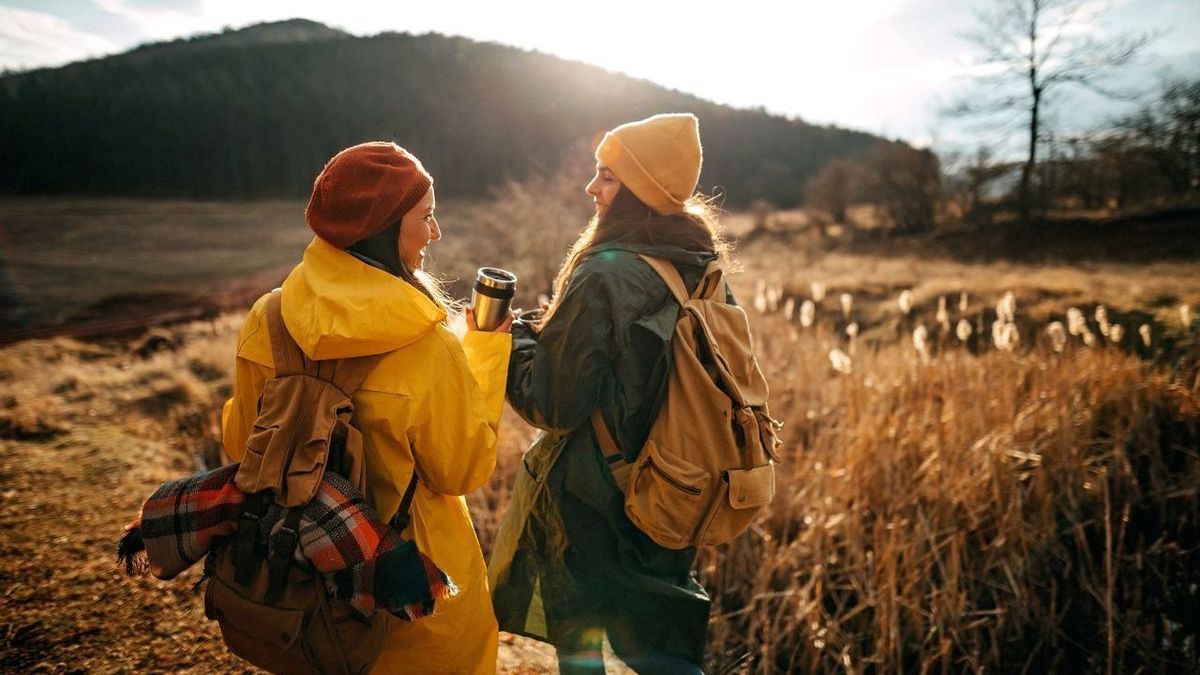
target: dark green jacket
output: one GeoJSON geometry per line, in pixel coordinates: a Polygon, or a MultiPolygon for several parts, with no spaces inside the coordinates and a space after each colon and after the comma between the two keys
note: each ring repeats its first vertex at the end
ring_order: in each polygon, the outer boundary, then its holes
{"type": "Polygon", "coordinates": [[[670,342],[680,307],[660,278],[637,254],[643,253],[675,262],[689,288],[694,288],[713,254],[663,245],[611,243],[599,246],[581,261],[566,287],[555,314],[537,335],[525,324],[515,325],[507,389],[509,403],[523,418],[544,431],[527,452],[489,562],[489,575],[500,629],[555,643],[556,625],[582,621],[633,635],[639,644],[702,663],[710,599],[691,571],[696,549],[674,551],[657,546],[627,519],[619,492],[591,430],[589,417],[598,406],[627,459],[633,461],[644,443],[665,391],[671,360],[670,342]]]}

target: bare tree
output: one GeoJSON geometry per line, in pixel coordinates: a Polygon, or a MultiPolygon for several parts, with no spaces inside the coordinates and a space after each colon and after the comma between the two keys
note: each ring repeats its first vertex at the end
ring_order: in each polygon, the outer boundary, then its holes
{"type": "Polygon", "coordinates": [[[978,81],[988,92],[962,101],[950,111],[961,114],[993,114],[1015,112],[1027,116],[1027,151],[1019,182],[1018,203],[1022,220],[1027,224],[1032,218],[1039,141],[1043,136],[1044,108],[1057,90],[1071,86],[1084,88],[1108,97],[1127,97],[1105,85],[1105,78],[1114,69],[1129,63],[1148,43],[1148,36],[1121,35],[1102,41],[1077,28],[1093,3],[1088,0],[993,0],[988,6],[976,12],[977,28],[966,35],[980,50],[988,74],[979,76],[978,81]]]}
{"type": "Polygon", "coordinates": [[[554,278],[565,256],[594,211],[594,206],[584,190],[594,168],[594,160],[586,145],[581,143],[573,146],[566,152],[560,166],[551,172],[533,174],[520,181],[510,181],[492,190],[490,200],[480,208],[477,239],[481,248],[511,267],[520,277],[518,302],[531,303],[538,293],[550,294],[554,278]]]}
{"type": "Polygon", "coordinates": [[[1157,102],[1143,108],[1137,113],[1121,121],[1119,125],[1131,142],[1145,148],[1157,163],[1164,178],[1170,182],[1172,192],[1177,196],[1194,198],[1200,191],[1200,79],[1188,80],[1172,80],[1165,82],[1157,102]]]}
{"type": "Polygon", "coordinates": [[[943,181],[945,191],[962,221],[975,226],[987,226],[992,224],[993,213],[995,209],[993,196],[995,183],[1009,171],[1009,166],[995,160],[993,152],[990,148],[981,145],[968,155],[953,156],[944,168],[945,174],[943,181]]]}
{"type": "Polygon", "coordinates": [[[829,161],[822,170],[807,182],[804,189],[805,203],[810,207],[826,211],[835,223],[847,223],[847,208],[855,197],[861,173],[861,162],[853,158],[839,157],[829,161]]]}
{"type": "Polygon", "coordinates": [[[863,159],[864,174],[862,195],[866,200],[877,204],[898,231],[908,233],[924,232],[932,228],[941,188],[941,172],[939,159],[931,150],[914,148],[906,144],[897,142],[880,142],[863,159]]]}

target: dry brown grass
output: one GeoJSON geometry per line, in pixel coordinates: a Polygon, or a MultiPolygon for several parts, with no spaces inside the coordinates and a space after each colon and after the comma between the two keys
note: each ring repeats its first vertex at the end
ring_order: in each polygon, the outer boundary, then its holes
{"type": "MultiPolygon", "coordinates": [[[[715,598],[708,665],[716,672],[1196,672],[1200,613],[1200,383],[1196,368],[1196,335],[1179,322],[1178,304],[1200,302],[1200,277],[1188,266],[1031,267],[830,256],[804,268],[789,268],[776,250],[764,245],[742,253],[746,274],[734,277],[735,291],[748,307],[775,286],[781,296],[750,315],[787,442],[777,498],[757,526],[729,548],[701,552],[699,573],[715,598]],[[1093,348],[1070,336],[1063,352],[1054,352],[1045,325],[1078,304],[1100,338],[1092,310],[1100,303],[1129,331],[1118,345],[1101,338],[1093,348]],[[1010,353],[990,344],[995,303],[1013,289],[1022,342],[1010,353]],[[949,326],[966,317],[977,334],[965,343],[941,330],[935,319],[940,297],[945,295],[949,326]],[[828,287],[810,328],[799,325],[799,303],[819,279],[828,287]],[[929,359],[919,359],[910,335],[914,325],[926,325],[933,348],[929,359]],[[852,353],[853,371],[841,375],[830,367],[829,352],[836,347],[852,353]],[[1133,326],[1144,321],[1153,327],[1151,348],[1144,348],[1133,326]],[[912,289],[913,312],[904,316],[897,301],[901,289],[912,289]],[[841,292],[855,298],[848,318],[838,306],[841,292]],[[850,321],[861,325],[855,340],[844,332],[850,321]],[[957,306],[963,290],[970,296],[966,313],[957,306]],[[782,314],[787,298],[793,299],[793,317],[782,314]]],[[[491,540],[528,431],[510,417],[496,479],[471,501],[485,551],[491,540]]]]}
{"type": "MultiPolygon", "coordinates": [[[[825,254],[763,240],[739,252],[746,272],[732,277],[736,295],[751,308],[759,285],[773,290],[775,311],[750,312],[776,415],[785,422],[786,453],[775,502],[755,527],[732,546],[701,553],[699,572],[714,598],[709,664],[715,672],[1196,672],[1200,608],[1200,392],[1196,377],[1196,335],[1180,324],[1178,305],[1200,308],[1200,270],[1185,264],[1054,266],[825,254]],[[1098,335],[1093,309],[1100,303],[1125,331],[1122,343],[1086,347],[1074,336],[1061,354],[1052,350],[1044,328],[1078,306],[1098,335]],[[1010,354],[989,344],[996,302],[1012,289],[1022,343],[1010,354]],[[940,297],[946,297],[950,326],[966,318],[975,335],[963,345],[935,320],[940,297]],[[812,281],[827,286],[811,327],[799,324],[800,303],[811,296],[812,281]],[[918,359],[910,336],[918,324],[928,328],[932,356],[918,359]],[[836,347],[851,355],[851,373],[834,372],[828,355],[836,347]],[[904,289],[912,292],[912,314],[902,315],[897,300],[904,289]],[[1136,328],[1151,325],[1152,347],[1143,348],[1136,328]],[[849,317],[838,306],[843,292],[854,297],[849,317]],[[962,290],[970,295],[966,313],[957,308],[962,290]],[[845,332],[852,321],[860,330],[853,340],[845,332]],[[794,316],[782,314],[790,298],[794,316]]],[[[219,404],[229,392],[234,341],[241,316],[180,326],[130,344],[41,341],[0,349],[0,440],[3,494],[32,488],[47,505],[72,495],[55,481],[56,453],[107,466],[131,443],[137,443],[135,473],[120,489],[149,491],[154,483],[195,469],[194,456],[212,457],[219,404]],[[152,453],[169,453],[169,461],[147,465],[152,453]]],[[[77,663],[110,668],[164,663],[201,669],[214,655],[211,632],[196,634],[185,661],[168,660],[179,635],[203,624],[198,610],[172,615],[172,630],[156,633],[154,650],[129,660],[138,635],[105,624],[77,590],[71,591],[62,632],[47,609],[26,620],[31,603],[62,600],[28,589],[27,566],[0,567],[10,593],[0,604],[0,628],[43,639],[77,663]],[[79,646],[71,631],[85,619],[93,633],[79,646]]],[[[469,501],[483,548],[489,550],[524,450],[535,433],[506,409],[496,474],[469,501]]],[[[39,538],[14,518],[4,528],[7,554],[29,556],[39,538]]],[[[121,493],[117,512],[91,518],[91,539],[103,541],[140,495],[121,493]]],[[[512,652],[505,669],[533,672],[546,668],[546,651],[512,652]]],[[[476,265],[462,241],[437,257],[467,274],[476,265]]],[[[447,239],[471,237],[469,223],[448,218],[447,239]]],[[[91,569],[85,581],[100,590],[107,576],[91,569]]],[[[0,503],[6,514],[27,514],[11,500],[0,503]]],[[[138,583],[141,595],[160,587],[138,583]]]]}
{"type": "MultiPolygon", "coordinates": [[[[0,672],[244,672],[247,666],[225,650],[214,624],[204,619],[201,597],[190,590],[201,574],[198,565],[171,582],[125,577],[113,562],[113,542],[150,492],[163,481],[190,474],[218,460],[220,407],[230,392],[234,350],[242,316],[232,314],[219,319],[154,329],[136,340],[87,343],[64,338],[24,342],[0,349],[0,618],[0,672]]],[[[529,675],[554,672],[553,649],[531,640],[503,635],[499,673],[529,675]]],[[[471,495],[472,506],[484,528],[493,532],[508,496],[497,473],[492,489],[471,495]]],[[[508,417],[501,445],[506,462],[518,457],[530,432],[508,417]]]]}
{"type": "MultiPolygon", "coordinates": [[[[735,291],[751,307],[758,289],[778,298],[760,303],[776,310],[751,314],[776,413],[785,422],[786,452],[776,501],[750,533],[728,548],[701,552],[700,573],[715,599],[708,665],[716,672],[1196,672],[1200,612],[1200,381],[1197,377],[1195,327],[1180,324],[1179,304],[1200,304],[1200,271],[1179,264],[1062,266],[991,264],[831,255],[801,266],[767,244],[741,253],[746,274],[734,277],[735,291]],[[1094,308],[1102,303],[1127,332],[1117,345],[1101,338],[1093,348],[1070,336],[1063,352],[1055,352],[1044,328],[1078,305],[1098,337],[1094,308]],[[1022,342],[1008,353],[990,344],[996,304],[1011,289],[1022,342]],[[964,344],[937,324],[938,298],[945,296],[949,326],[966,318],[976,334],[964,344]],[[827,286],[812,327],[799,325],[799,302],[810,297],[813,280],[827,286]],[[917,357],[910,331],[926,325],[933,348],[928,361],[917,357]],[[852,353],[852,374],[839,374],[830,367],[829,352],[836,347],[852,353]],[[903,315],[897,299],[904,288],[912,291],[912,314],[903,315]],[[1151,325],[1152,347],[1141,344],[1135,326],[1151,325]],[[855,298],[848,318],[838,306],[842,292],[855,298]],[[854,340],[844,332],[851,321],[862,331],[854,340]],[[782,315],[788,298],[793,299],[793,317],[782,315]],[[961,292],[968,293],[967,311],[958,309],[961,292]]],[[[502,454],[499,479],[474,504],[484,546],[520,456],[502,454]]]]}
{"type": "MultiPolygon", "coordinates": [[[[709,657],[714,672],[1049,672],[1196,671],[1200,540],[1200,384],[1194,364],[1175,371],[1110,346],[1090,349],[1073,343],[1062,355],[1040,346],[1019,353],[946,349],[924,364],[907,343],[857,348],[850,376],[831,370],[827,351],[841,339],[833,330],[799,330],[780,315],[754,317],[762,355],[787,440],[776,501],[751,532],[727,548],[701,552],[700,575],[715,598],[709,657]]],[[[519,444],[503,452],[498,480],[473,502],[481,539],[487,545],[519,458],[519,444]]]]}
{"type": "Polygon", "coordinates": [[[832,374],[819,339],[784,339],[778,321],[761,321],[771,380],[786,393],[777,399],[790,444],[776,501],[758,528],[726,550],[707,554],[704,575],[718,600],[713,623],[713,663],[722,667],[745,657],[750,672],[852,671],[1039,672],[1054,670],[1185,670],[1196,665],[1197,556],[1200,394],[1193,369],[1189,381],[1114,349],[1072,348],[1067,354],[947,351],[925,366],[905,344],[859,351],[851,376],[832,374]]]}

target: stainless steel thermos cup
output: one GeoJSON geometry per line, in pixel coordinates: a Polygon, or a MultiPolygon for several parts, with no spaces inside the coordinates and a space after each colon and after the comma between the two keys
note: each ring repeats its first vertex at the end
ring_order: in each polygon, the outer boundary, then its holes
{"type": "Polygon", "coordinates": [[[476,323],[480,330],[491,331],[503,323],[509,312],[514,294],[517,277],[512,273],[502,269],[491,267],[482,267],[478,270],[473,292],[472,304],[476,323]]]}

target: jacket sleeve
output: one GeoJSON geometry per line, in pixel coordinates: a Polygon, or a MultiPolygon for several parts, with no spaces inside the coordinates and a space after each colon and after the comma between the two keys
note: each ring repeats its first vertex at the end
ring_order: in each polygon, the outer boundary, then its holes
{"type": "Polygon", "coordinates": [[[258,306],[261,302],[250,311],[240,333],[235,364],[234,390],[232,396],[224,405],[222,413],[222,458],[225,463],[239,462],[245,453],[245,444],[258,413],[258,400],[266,381],[273,375],[271,367],[245,357],[243,351],[248,342],[255,339],[258,331],[267,331],[262,315],[263,307],[258,306]]]}
{"type": "Polygon", "coordinates": [[[423,396],[417,401],[410,441],[419,474],[428,488],[437,494],[463,495],[485,485],[496,465],[496,448],[510,345],[509,334],[469,332],[461,345],[449,332],[439,327],[441,346],[445,351],[445,366],[429,382],[423,396]]]}
{"type": "Polygon", "coordinates": [[[531,425],[547,430],[568,431],[584,423],[599,403],[601,394],[612,376],[612,366],[615,352],[613,333],[613,303],[602,269],[585,263],[578,268],[568,284],[555,312],[537,334],[525,324],[514,325],[512,355],[509,367],[507,394],[510,405],[531,425]]]}

